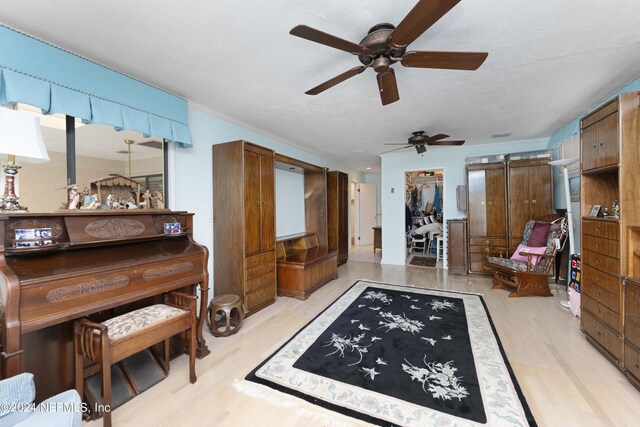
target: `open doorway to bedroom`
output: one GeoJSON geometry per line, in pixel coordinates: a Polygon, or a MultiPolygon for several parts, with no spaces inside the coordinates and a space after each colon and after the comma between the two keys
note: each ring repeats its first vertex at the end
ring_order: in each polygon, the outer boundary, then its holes
{"type": "Polygon", "coordinates": [[[443,267],[444,249],[443,213],[444,181],[444,170],[440,169],[405,172],[405,224],[407,255],[407,264],[415,266],[441,268],[443,267]]]}

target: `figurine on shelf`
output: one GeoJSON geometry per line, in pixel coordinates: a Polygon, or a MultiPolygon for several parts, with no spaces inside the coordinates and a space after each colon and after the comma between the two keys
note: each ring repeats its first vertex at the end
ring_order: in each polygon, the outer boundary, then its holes
{"type": "Polygon", "coordinates": [[[604,207],[606,208],[603,208],[603,216],[604,218],[608,218],[609,214],[608,212],[608,208],[604,207]]]}
{"type": "Polygon", "coordinates": [[[77,209],[80,197],[75,184],[68,193],[68,209],[77,209]]]}
{"type": "Polygon", "coordinates": [[[85,187],[83,191],[82,204],[80,208],[81,209],[97,209],[99,205],[97,195],[93,194],[85,187]]]}
{"type": "Polygon", "coordinates": [[[158,209],[162,209],[166,208],[164,206],[163,194],[159,191],[158,190],[155,194],[156,204],[156,208],[158,209]]]}
{"type": "Polygon", "coordinates": [[[138,206],[137,206],[133,197],[130,197],[126,203],[125,204],[126,209],[138,209],[138,206]]]}
{"type": "Polygon", "coordinates": [[[106,198],[103,204],[102,205],[102,209],[113,209],[114,195],[115,194],[109,193],[106,197],[106,198]]]}
{"type": "Polygon", "coordinates": [[[617,219],[618,217],[619,219],[620,208],[617,200],[614,200],[612,207],[612,217],[617,219]]]}
{"type": "Polygon", "coordinates": [[[147,209],[152,208],[152,201],[153,197],[148,189],[143,194],[142,196],[143,200],[140,204],[140,208],[142,208],[147,209]]]}

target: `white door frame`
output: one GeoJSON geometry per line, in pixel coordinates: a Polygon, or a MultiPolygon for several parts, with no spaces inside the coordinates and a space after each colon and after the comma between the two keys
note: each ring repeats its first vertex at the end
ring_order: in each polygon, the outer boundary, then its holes
{"type": "MultiPolygon", "coordinates": [[[[403,190],[406,195],[406,190],[408,185],[407,180],[407,174],[411,173],[427,171],[443,170],[441,194],[442,198],[442,210],[443,232],[443,254],[445,255],[443,258],[443,269],[448,271],[448,258],[446,255],[448,252],[448,230],[446,226],[447,212],[445,200],[446,198],[445,192],[443,190],[446,185],[447,187],[446,178],[447,175],[445,167],[430,167],[426,169],[412,170],[407,170],[403,172],[404,182],[404,186],[403,190]]],[[[406,204],[406,199],[403,198],[403,204],[406,204]]],[[[406,259],[408,262],[409,255],[406,255],[406,259]]],[[[405,254],[407,253],[405,249],[405,254]]]]}
{"type": "Polygon", "coordinates": [[[356,217],[358,222],[357,235],[357,246],[366,245],[373,245],[373,229],[367,230],[361,230],[361,226],[366,226],[366,224],[361,224],[360,218],[362,205],[361,198],[361,186],[369,186],[373,187],[373,191],[374,205],[371,211],[373,222],[373,226],[377,225],[377,184],[359,183],[357,185],[356,197],[357,203],[356,217]],[[363,244],[362,233],[371,233],[367,236],[371,238],[365,240],[369,243],[363,244]]]}
{"type": "Polygon", "coordinates": [[[359,200],[357,196],[358,192],[356,191],[357,189],[358,182],[352,179],[349,186],[349,220],[350,224],[349,243],[349,247],[353,247],[357,246],[358,241],[357,236],[357,230],[359,230],[359,220],[358,216],[359,200]]]}

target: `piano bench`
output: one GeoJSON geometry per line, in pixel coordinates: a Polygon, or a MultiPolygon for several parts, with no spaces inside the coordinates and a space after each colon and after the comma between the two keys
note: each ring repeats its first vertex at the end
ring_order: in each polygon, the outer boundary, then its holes
{"type": "Polygon", "coordinates": [[[101,323],[92,322],[87,319],[75,320],[74,325],[74,353],[76,390],[83,398],[84,376],[83,360],[87,359],[99,365],[102,377],[102,399],[106,409],[108,405],[110,409],[102,413],[104,426],[111,426],[111,365],[160,342],[164,344],[164,370],[168,375],[169,367],[169,339],[176,334],[187,331],[189,346],[189,376],[191,384],[196,382],[195,364],[196,350],[196,297],[178,292],[172,292],[164,295],[164,303],[142,308],[107,320],[101,323]]]}

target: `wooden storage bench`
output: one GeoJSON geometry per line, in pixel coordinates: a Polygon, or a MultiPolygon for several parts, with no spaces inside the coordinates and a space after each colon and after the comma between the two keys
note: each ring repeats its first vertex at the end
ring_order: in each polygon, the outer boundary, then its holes
{"type": "Polygon", "coordinates": [[[282,237],[276,242],[277,286],[278,296],[291,296],[305,301],[311,293],[326,283],[338,277],[337,270],[337,250],[330,251],[327,247],[318,246],[318,236],[314,233],[282,237]]]}

